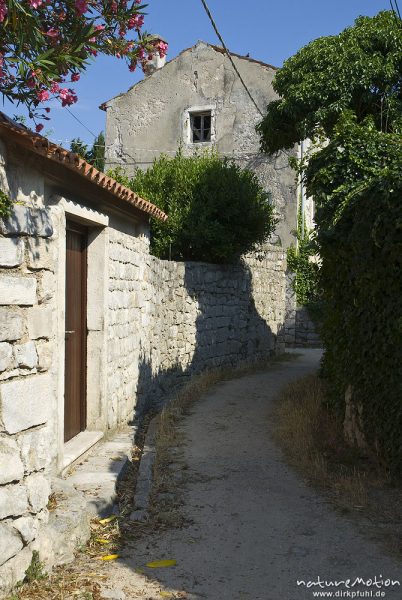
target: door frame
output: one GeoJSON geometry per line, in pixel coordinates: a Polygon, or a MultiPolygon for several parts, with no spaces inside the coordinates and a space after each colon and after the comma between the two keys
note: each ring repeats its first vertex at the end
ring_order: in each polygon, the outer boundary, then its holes
{"type": "Polygon", "coordinates": [[[57,255],[55,262],[56,290],[54,304],[56,338],[54,352],[55,359],[52,367],[56,385],[57,406],[55,407],[56,425],[54,436],[57,446],[57,472],[61,473],[72,462],[101,438],[107,428],[107,314],[109,233],[108,229],[109,219],[107,215],[75,201],[70,200],[56,193],[49,199],[50,209],[55,231],[55,243],[57,255]],[[88,228],[87,247],[87,289],[86,322],[86,378],[90,385],[86,385],[86,401],[87,423],[86,430],[65,444],[64,439],[64,396],[65,374],[65,336],[66,226],[67,220],[88,228]],[[73,440],[75,440],[74,448],[70,447],[73,440]]]}

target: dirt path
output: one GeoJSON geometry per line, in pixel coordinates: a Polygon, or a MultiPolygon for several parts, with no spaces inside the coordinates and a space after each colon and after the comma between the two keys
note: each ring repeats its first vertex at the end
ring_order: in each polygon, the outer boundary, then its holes
{"type": "MultiPolygon", "coordinates": [[[[291,380],[306,375],[318,367],[319,351],[304,351],[298,360],[276,364],[266,371],[219,384],[195,405],[179,426],[186,440],[173,468],[179,486],[182,473],[185,503],[184,514],[192,523],[182,529],[173,529],[157,533],[124,549],[123,560],[105,566],[110,588],[124,590],[127,598],[148,598],[175,597],[216,600],[297,600],[312,599],[320,587],[308,589],[297,585],[297,580],[316,581],[318,577],[333,581],[361,578],[402,580],[402,567],[358,531],[353,523],[335,513],[327,501],[306,485],[284,462],[270,435],[274,399],[283,386],[291,380]],[[144,566],[148,560],[177,559],[177,567],[145,571],[150,580],[134,570],[144,566]],[[184,597],[176,594],[181,591],[187,592],[184,597]]],[[[365,595],[352,595],[358,588],[324,588],[332,591],[334,598],[385,598],[389,600],[402,598],[401,586],[380,587],[359,587],[365,595]]]]}

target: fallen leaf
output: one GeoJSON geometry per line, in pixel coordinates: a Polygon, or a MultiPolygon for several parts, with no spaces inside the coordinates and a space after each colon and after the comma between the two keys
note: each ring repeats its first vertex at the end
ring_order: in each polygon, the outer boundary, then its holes
{"type": "Polygon", "coordinates": [[[175,566],[177,563],[177,561],[173,559],[174,560],[163,560],[146,563],[146,566],[150,568],[161,568],[175,566]]]}
{"type": "Polygon", "coordinates": [[[134,571],[138,574],[144,574],[145,572],[143,568],[135,568],[134,571]]]}
{"type": "Polygon", "coordinates": [[[159,592],[159,594],[161,597],[169,598],[173,598],[174,597],[172,593],[170,592],[163,591],[159,592]]]}
{"type": "Polygon", "coordinates": [[[100,543],[101,544],[109,544],[110,542],[110,541],[105,539],[99,538],[95,540],[97,541],[96,542],[100,543]]]}
{"type": "Polygon", "coordinates": [[[118,554],[110,554],[112,555],[101,556],[103,557],[98,557],[99,560],[105,561],[109,561],[114,560],[119,558],[121,556],[118,554]]]}
{"type": "Polygon", "coordinates": [[[112,515],[108,517],[100,520],[99,521],[100,524],[106,524],[116,519],[117,517],[117,515],[112,515]]]}

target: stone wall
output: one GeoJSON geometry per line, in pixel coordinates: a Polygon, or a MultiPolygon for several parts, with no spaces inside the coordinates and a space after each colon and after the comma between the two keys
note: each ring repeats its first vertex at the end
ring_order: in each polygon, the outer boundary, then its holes
{"type": "Polygon", "coordinates": [[[284,251],[272,245],[246,258],[241,266],[222,266],[199,263],[179,263],[159,260],[151,256],[144,256],[139,241],[116,231],[110,231],[109,331],[108,336],[109,426],[113,426],[153,406],[157,406],[188,378],[204,369],[233,365],[239,361],[255,359],[284,349],[285,292],[284,251]],[[131,398],[138,398],[134,412],[131,398]]]}
{"type": "Polygon", "coordinates": [[[298,307],[295,316],[295,345],[298,347],[321,347],[321,342],[314,323],[309,315],[308,310],[304,307],[298,307]]]}
{"type": "Polygon", "coordinates": [[[296,295],[293,286],[295,275],[289,271],[286,272],[286,294],[285,339],[286,345],[290,347],[321,347],[322,344],[314,323],[312,320],[306,307],[297,305],[296,295]]]}
{"type": "Polygon", "coordinates": [[[56,455],[54,424],[55,397],[53,377],[51,373],[52,357],[52,309],[54,282],[51,236],[53,232],[47,210],[17,204],[11,218],[0,222],[0,462],[0,594],[12,582],[23,574],[30,562],[35,539],[41,526],[48,521],[47,503],[50,492],[49,468],[56,455]]]}

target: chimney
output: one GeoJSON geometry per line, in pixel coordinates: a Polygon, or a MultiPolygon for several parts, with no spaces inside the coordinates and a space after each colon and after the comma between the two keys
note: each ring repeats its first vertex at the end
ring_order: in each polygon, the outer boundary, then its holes
{"type": "Polygon", "coordinates": [[[149,53],[150,58],[146,59],[143,68],[144,73],[147,77],[152,74],[157,70],[161,68],[165,65],[166,61],[166,56],[168,45],[166,41],[162,37],[158,35],[150,36],[150,44],[155,49],[149,53]]]}

